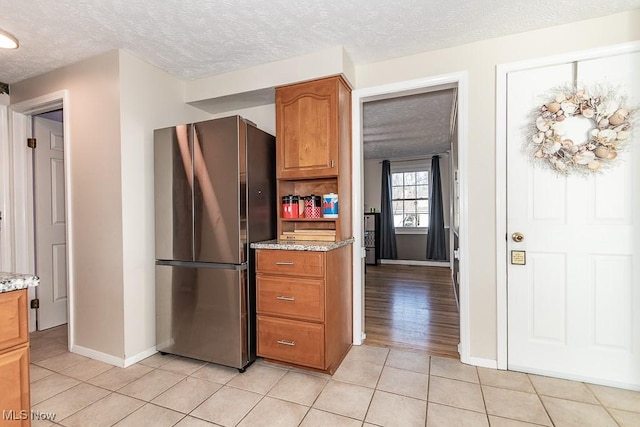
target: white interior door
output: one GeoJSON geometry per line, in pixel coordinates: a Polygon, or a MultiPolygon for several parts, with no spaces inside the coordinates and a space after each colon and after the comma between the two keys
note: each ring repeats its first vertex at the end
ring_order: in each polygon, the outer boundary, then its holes
{"type": "MultiPolygon", "coordinates": [[[[564,176],[533,164],[528,155],[522,152],[523,127],[530,123],[532,109],[549,101],[549,90],[559,85],[574,82],[591,87],[595,84],[611,85],[614,94],[627,95],[626,106],[640,106],[640,52],[508,73],[507,122],[507,234],[509,254],[513,250],[526,251],[526,265],[508,264],[508,369],[634,388],[640,387],[640,226],[640,132],[635,129],[627,151],[620,153],[612,168],[586,176],[564,176]],[[525,239],[519,243],[511,239],[514,232],[521,232],[525,239]]],[[[586,130],[577,119],[567,119],[574,141],[586,139],[586,130]]]]}
{"type": "Polygon", "coordinates": [[[34,159],[34,181],[36,272],[40,279],[40,285],[36,288],[40,306],[37,312],[37,329],[41,330],[67,323],[67,264],[65,206],[64,153],[64,140],[62,123],[34,116],[34,134],[37,140],[34,159]]]}

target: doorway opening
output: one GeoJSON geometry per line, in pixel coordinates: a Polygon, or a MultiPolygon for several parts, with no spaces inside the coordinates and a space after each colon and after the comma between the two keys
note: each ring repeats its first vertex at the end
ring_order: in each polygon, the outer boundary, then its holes
{"type": "Polygon", "coordinates": [[[64,352],[73,346],[72,263],[69,257],[71,242],[69,224],[70,191],[66,183],[70,182],[69,153],[69,116],[64,108],[67,98],[65,90],[11,105],[13,166],[13,203],[15,212],[23,212],[24,221],[16,221],[13,225],[15,240],[15,270],[35,272],[41,279],[40,286],[29,289],[29,300],[38,299],[38,310],[29,310],[29,329],[38,339],[42,338],[42,346],[34,345],[32,351],[32,359],[38,359],[37,347],[41,347],[43,356],[51,357],[55,351],[64,352]],[[28,138],[36,138],[36,149],[28,148],[26,142],[28,138]]]}
{"type": "MultiPolygon", "coordinates": [[[[465,263],[459,261],[465,242],[466,217],[461,209],[464,196],[461,186],[465,160],[459,161],[466,146],[464,128],[466,124],[466,73],[450,75],[354,91],[353,98],[354,154],[354,236],[361,249],[354,260],[354,342],[425,350],[431,354],[458,358],[462,353],[467,335],[463,325],[466,318],[466,300],[464,294],[465,263]],[[372,241],[372,219],[380,210],[381,171],[380,164],[383,159],[395,164],[395,171],[405,175],[424,169],[423,178],[430,173],[431,157],[440,156],[442,196],[447,240],[446,259],[435,262],[426,258],[426,245],[428,209],[409,212],[396,209],[405,201],[393,200],[398,250],[396,259],[377,258],[377,249],[372,241]],[[377,120],[370,120],[367,114],[371,107],[382,110],[377,120]],[[433,119],[434,111],[445,112],[442,120],[425,120],[424,114],[433,119]],[[425,123],[438,128],[432,136],[425,135],[425,123]],[[396,116],[399,127],[391,122],[396,116]]],[[[427,200],[411,200],[414,206],[427,200]]]]}
{"type": "Polygon", "coordinates": [[[32,162],[33,178],[35,269],[41,283],[36,289],[38,304],[36,311],[36,329],[40,331],[67,324],[67,269],[64,152],[63,109],[59,109],[32,116],[32,134],[36,144],[32,149],[32,162]]]}

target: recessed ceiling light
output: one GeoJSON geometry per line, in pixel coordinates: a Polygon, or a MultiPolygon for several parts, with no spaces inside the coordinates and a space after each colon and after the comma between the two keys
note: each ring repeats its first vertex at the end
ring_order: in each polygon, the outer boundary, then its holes
{"type": "Polygon", "coordinates": [[[7,49],[14,49],[18,48],[19,44],[17,39],[12,35],[0,29],[0,48],[7,49]]]}

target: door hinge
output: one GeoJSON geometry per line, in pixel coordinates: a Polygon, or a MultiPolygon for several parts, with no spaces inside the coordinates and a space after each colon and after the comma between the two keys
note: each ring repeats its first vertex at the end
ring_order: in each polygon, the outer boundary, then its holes
{"type": "Polygon", "coordinates": [[[27,146],[30,148],[35,149],[36,147],[36,142],[37,144],[36,138],[28,138],[27,141],[27,146]]]}
{"type": "Polygon", "coordinates": [[[37,299],[32,299],[30,302],[30,308],[33,309],[39,309],[39,298],[35,298],[37,299]]]}

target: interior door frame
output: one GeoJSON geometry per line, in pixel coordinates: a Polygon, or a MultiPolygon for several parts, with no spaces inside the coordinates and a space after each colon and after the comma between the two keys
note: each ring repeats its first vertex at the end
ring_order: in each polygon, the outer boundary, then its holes
{"type": "MultiPolygon", "coordinates": [[[[13,185],[12,190],[13,211],[15,221],[10,225],[14,232],[15,265],[16,271],[35,271],[34,219],[33,170],[32,158],[30,150],[26,145],[26,139],[32,136],[32,116],[38,114],[62,108],[63,112],[64,154],[65,198],[67,269],[67,311],[68,349],[73,347],[74,312],[73,305],[74,294],[73,255],[72,212],[70,208],[72,200],[71,179],[71,132],[69,108],[69,95],[67,90],[62,90],[10,105],[11,139],[13,185]],[[21,212],[25,214],[16,215],[21,212]]],[[[29,331],[35,330],[35,311],[30,310],[29,317],[29,331]]],[[[35,298],[35,289],[30,287],[29,294],[30,299],[35,298]]]]}
{"type": "Polygon", "coordinates": [[[364,284],[363,263],[365,252],[363,238],[363,148],[362,115],[364,102],[395,97],[417,93],[429,92],[430,88],[447,85],[457,85],[457,98],[458,166],[460,181],[460,222],[459,226],[460,236],[459,244],[460,260],[460,342],[459,346],[460,360],[465,363],[484,365],[482,361],[470,356],[469,292],[468,285],[468,212],[467,154],[468,150],[468,71],[453,72],[453,73],[359,89],[352,91],[352,188],[353,234],[355,241],[353,245],[353,344],[361,345],[365,337],[364,324],[364,284]]]}
{"type": "Polygon", "coordinates": [[[11,188],[11,156],[9,131],[9,112],[8,101],[5,105],[4,96],[8,100],[8,96],[0,94],[0,211],[1,215],[0,222],[0,271],[15,271],[13,256],[13,231],[11,227],[12,217],[12,207],[10,198],[11,188]]]}
{"type": "Polygon", "coordinates": [[[496,69],[496,260],[497,312],[497,369],[507,369],[508,363],[508,337],[507,270],[508,266],[507,215],[507,124],[507,83],[508,73],[527,69],[543,67],[628,53],[640,51],[640,42],[629,42],[614,45],[534,59],[498,65],[496,69]]]}

